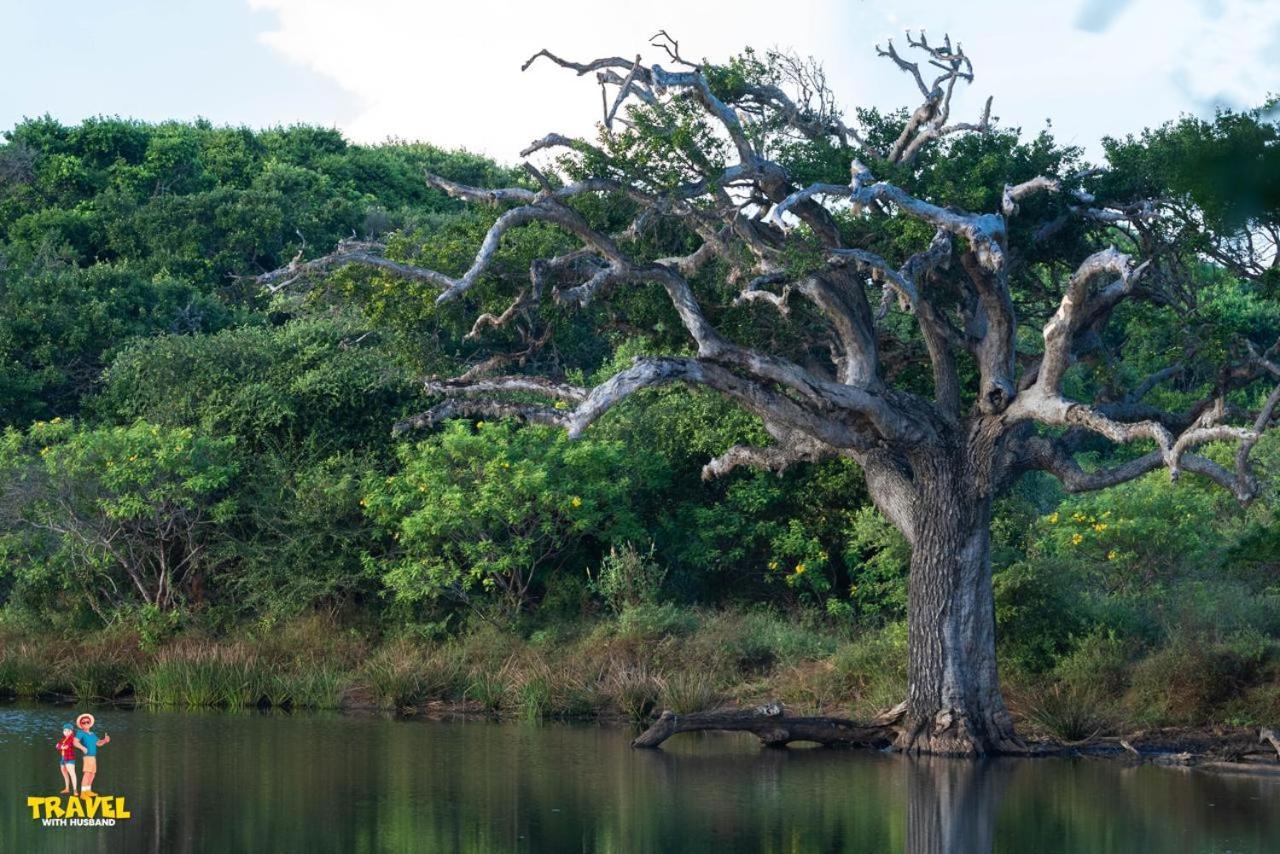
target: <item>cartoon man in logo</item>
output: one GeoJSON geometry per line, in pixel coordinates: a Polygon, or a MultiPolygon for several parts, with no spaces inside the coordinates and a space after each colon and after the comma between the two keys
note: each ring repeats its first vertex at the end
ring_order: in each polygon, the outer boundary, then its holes
{"type": "Polygon", "coordinates": [[[74,741],[75,747],[81,750],[84,754],[80,797],[87,799],[94,797],[92,785],[97,772],[97,752],[99,747],[104,746],[110,742],[110,736],[105,733],[100,737],[91,731],[96,722],[94,716],[88,713],[84,713],[75,718],[79,730],[74,741]]]}

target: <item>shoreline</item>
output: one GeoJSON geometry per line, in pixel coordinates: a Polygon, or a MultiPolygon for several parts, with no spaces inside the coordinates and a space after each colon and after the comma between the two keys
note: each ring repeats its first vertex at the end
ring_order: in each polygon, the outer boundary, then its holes
{"type": "MultiPolygon", "coordinates": [[[[1025,753],[1005,753],[970,759],[974,761],[1016,759],[1077,758],[1100,760],[1136,766],[1150,765],[1178,770],[1260,777],[1280,777],[1280,751],[1260,739],[1256,728],[1217,726],[1213,727],[1166,727],[1137,731],[1125,736],[1101,736],[1081,742],[1066,743],[1041,737],[1026,738],[1028,749],[1025,753]]],[[[645,728],[621,714],[600,713],[579,715],[549,714],[533,719],[509,712],[487,709],[475,700],[448,701],[436,700],[392,710],[370,702],[351,702],[334,709],[294,708],[274,706],[250,706],[244,710],[286,715],[327,713],[355,717],[384,716],[407,721],[414,720],[474,722],[596,725],[640,732],[645,728]]],[[[229,712],[227,708],[152,705],[129,698],[93,703],[94,707],[113,707],[130,711],[229,712]]],[[[33,698],[0,697],[0,707],[23,702],[43,706],[71,706],[78,702],[74,696],[62,695],[33,698]]],[[[821,749],[889,754],[901,753],[891,748],[847,745],[816,745],[821,749]]],[[[658,711],[645,722],[651,725],[663,715],[658,711]]],[[[762,747],[778,748],[761,739],[762,747]]],[[[635,746],[631,749],[661,749],[635,746]]],[[[736,711],[731,707],[715,711],[736,711]]]]}

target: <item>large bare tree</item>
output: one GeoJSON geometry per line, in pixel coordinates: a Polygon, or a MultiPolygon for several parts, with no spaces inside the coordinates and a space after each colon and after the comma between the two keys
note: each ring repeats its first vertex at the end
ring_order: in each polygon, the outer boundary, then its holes
{"type": "MultiPolygon", "coordinates": [[[[1171,308],[1154,204],[1103,204],[1083,189],[1087,175],[1042,175],[1002,185],[998,209],[974,212],[937,204],[875,174],[909,175],[929,147],[991,130],[990,99],[978,122],[952,122],[952,95],[974,77],[971,61],[958,44],[930,42],[921,32],[905,55],[890,44],[878,52],[911,78],[924,100],[902,118],[900,133],[874,137],[842,119],[817,65],[791,57],[750,58],[721,66],[687,61],[665,33],[653,43],[667,53],[661,64],[615,56],[574,63],[544,50],[532,57],[596,79],[604,95],[604,114],[597,141],[547,134],[521,153],[545,159],[525,186],[481,189],[428,175],[429,184],[459,199],[500,209],[467,270],[453,274],[386,257],[379,245],[355,242],[259,277],[274,290],[346,265],[363,264],[435,287],[439,303],[475,304],[469,293],[488,274],[507,234],[532,224],[554,227],[573,238],[575,249],[535,261],[511,303],[477,318],[472,338],[528,320],[544,304],[594,309],[639,288],[662,288],[688,342],[670,355],[642,357],[591,389],[530,372],[512,373],[513,359],[490,357],[459,378],[426,381],[441,403],[399,426],[421,428],[451,417],[515,418],[563,428],[576,437],[624,398],[671,383],[712,389],[759,417],[774,442],[765,447],[733,446],[705,465],[704,477],[721,477],[741,465],[781,470],[794,463],[839,456],[859,463],[874,503],[909,542],[909,690],[897,745],[906,750],[967,755],[1021,749],[997,681],[989,528],[994,498],[1030,469],[1049,472],[1071,492],[1108,488],[1161,468],[1204,476],[1248,502],[1258,490],[1249,455],[1280,399],[1257,389],[1280,376],[1266,349],[1239,343],[1203,398],[1182,412],[1162,411],[1146,402],[1151,391],[1187,367],[1173,363],[1130,388],[1075,400],[1063,388],[1075,360],[1116,344],[1103,334],[1117,307],[1139,300],[1171,308]],[[727,332],[717,321],[730,305],[811,318],[793,329],[829,359],[801,358],[727,332]],[[1016,232],[1045,243],[1077,221],[1094,230],[1093,252],[1030,269],[1026,253],[1009,243],[1015,217],[1048,195],[1054,216],[1016,232]],[[848,181],[801,185],[779,155],[805,145],[848,165],[848,181]],[[925,237],[895,259],[867,248],[865,224],[880,222],[925,237]],[[1053,300],[1031,329],[1019,329],[1020,286],[1053,300]],[[589,203],[600,197],[633,214],[624,228],[604,228],[589,203]],[[1119,460],[1108,467],[1082,467],[1078,453],[1101,442],[1119,460]],[[1214,442],[1239,443],[1233,462],[1225,464],[1196,449],[1214,442]],[[929,380],[912,382],[904,365],[918,360],[929,380]],[[1266,398],[1261,411],[1245,412],[1240,402],[1266,398]],[[653,251],[654,245],[682,247],[672,255],[653,251]]],[[[524,336],[533,349],[547,339],[531,333],[524,336]]]]}

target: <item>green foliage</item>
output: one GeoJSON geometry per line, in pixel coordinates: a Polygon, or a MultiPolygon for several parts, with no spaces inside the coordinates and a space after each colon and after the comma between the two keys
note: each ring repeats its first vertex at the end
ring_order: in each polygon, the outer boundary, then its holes
{"type": "Polygon", "coordinates": [[[131,338],[165,332],[217,331],[229,322],[233,314],[217,300],[180,281],[164,275],[149,276],[125,264],[100,264],[74,268],[54,258],[28,276],[0,264],[0,425],[23,426],[35,420],[75,414],[81,398],[96,389],[100,371],[113,353],[131,338]]]}
{"type": "Polygon", "coordinates": [[[1079,568],[1068,561],[1046,559],[1034,561],[1020,561],[996,573],[993,578],[997,629],[1004,641],[1000,649],[1004,657],[1028,672],[1037,673],[1050,669],[1070,647],[1073,638],[1086,632],[1092,624],[1087,599],[1081,596],[1082,579],[1079,568]]]}
{"type": "Polygon", "coordinates": [[[592,581],[592,588],[616,614],[629,608],[656,603],[663,582],[668,572],[653,559],[654,549],[651,545],[647,553],[639,551],[631,542],[625,542],[620,546],[612,546],[602,560],[596,576],[592,581]]]}
{"type": "Polygon", "coordinates": [[[1271,644],[1257,632],[1246,631],[1219,642],[1210,642],[1192,635],[1176,635],[1169,645],[1155,652],[1139,663],[1132,674],[1131,687],[1125,699],[1138,719],[1160,724],[1191,725],[1209,723],[1215,709],[1255,681],[1271,653],[1271,644]]]}
{"type": "Polygon", "coordinates": [[[1112,181],[1128,184],[1132,191],[1153,197],[1172,193],[1193,203],[1215,230],[1230,231],[1254,222],[1274,223],[1280,212],[1280,132],[1274,119],[1274,110],[1262,109],[1242,112],[1222,111],[1209,120],[1187,117],[1124,139],[1106,140],[1107,158],[1116,168],[1112,181]]]}
{"type": "Polygon", "coordinates": [[[389,444],[390,428],[415,398],[405,370],[369,330],[347,318],[298,319],[280,326],[251,326],[198,336],[172,335],[136,341],[122,350],[105,373],[102,393],[92,402],[95,414],[122,422],[142,418],[158,424],[192,427],[238,438],[242,445],[253,449],[290,448],[314,457],[350,449],[373,449],[389,444]]]}
{"type": "Polygon", "coordinates": [[[618,616],[618,631],[621,635],[633,638],[654,640],[666,637],[685,635],[694,631],[699,626],[696,616],[672,603],[655,604],[651,603],[643,603],[625,608],[618,616]]]}
{"type": "Polygon", "coordinates": [[[254,456],[252,466],[242,474],[236,495],[238,512],[230,522],[216,554],[218,565],[214,578],[218,591],[217,606],[232,621],[248,617],[275,619],[295,616],[316,608],[336,608],[375,600],[381,586],[362,560],[379,546],[360,505],[368,473],[376,462],[346,452],[315,461],[301,454],[272,451],[254,456]]]}
{"type": "Polygon", "coordinates": [[[205,570],[205,558],[220,523],[231,517],[235,506],[224,496],[237,472],[233,438],[212,438],[188,428],[166,429],[140,421],[127,427],[93,429],[58,420],[35,423],[27,433],[9,429],[0,442],[0,478],[6,483],[2,507],[7,521],[0,539],[0,555],[8,555],[15,574],[15,594],[54,606],[58,598],[102,616],[128,604],[153,605],[161,609],[175,608],[185,597],[198,596],[205,570]],[[12,560],[27,550],[26,559],[12,560]]]}
{"type": "Polygon", "coordinates": [[[297,127],[255,133],[243,128],[214,128],[206,123],[149,125],[115,118],[93,118],[76,127],[45,118],[26,120],[7,134],[0,156],[0,425],[22,426],[32,420],[76,414],[79,398],[92,390],[100,370],[128,339],[161,333],[209,333],[224,328],[260,303],[260,294],[242,278],[283,265],[303,246],[328,248],[354,232],[371,239],[426,218],[452,214],[459,206],[421,181],[423,169],[473,183],[510,179],[510,173],[477,156],[420,145],[353,146],[333,130],[297,127]]]}
{"type": "Polygon", "coordinates": [[[1054,669],[1055,676],[1064,684],[1073,689],[1084,691],[1092,690],[1099,696],[1113,698],[1119,697],[1128,686],[1131,657],[1130,646],[1112,630],[1096,629],[1079,640],[1074,649],[1059,659],[1054,669]]]}
{"type": "Polygon", "coordinates": [[[814,612],[808,612],[807,619],[796,613],[782,613],[755,607],[748,611],[730,611],[705,615],[690,631],[696,630],[696,640],[690,647],[696,657],[708,664],[730,672],[761,673],[779,665],[792,665],[808,660],[820,659],[832,653],[835,647],[827,628],[818,621],[814,612]]]}
{"type": "Polygon", "coordinates": [[[410,603],[443,598],[466,602],[497,600],[509,614],[520,611],[548,575],[571,563],[583,566],[592,544],[637,538],[644,533],[631,507],[635,491],[644,487],[619,443],[595,440],[572,441],[561,431],[481,422],[475,425],[452,421],[435,438],[399,448],[400,471],[369,484],[365,502],[370,518],[397,543],[383,580],[399,600],[410,603]]]}
{"type": "Polygon", "coordinates": [[[898,619],[906,616],[906,583],[910,560],[910,549],[905,539],[873,506],[859,507],[852,515],[851,523],[846,532],[845,560],[853,580],[849,591],[852,602],[856,603],[859,613],[874,618],[898,619]]]}

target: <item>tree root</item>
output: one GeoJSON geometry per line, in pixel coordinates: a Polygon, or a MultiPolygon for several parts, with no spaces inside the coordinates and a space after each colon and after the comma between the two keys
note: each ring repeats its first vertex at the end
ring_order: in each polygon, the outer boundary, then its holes
{"type": "Polygon", "coordinates": [[[961,709],[942,709],[932,716],[904,717],[899,737],[894,746],[905,753],[971,757],[994,754],[1031,755],[1042,751],[1030,746],[1015,734],[1011,717],[1004,711],[974,718],[961,709]]]}

